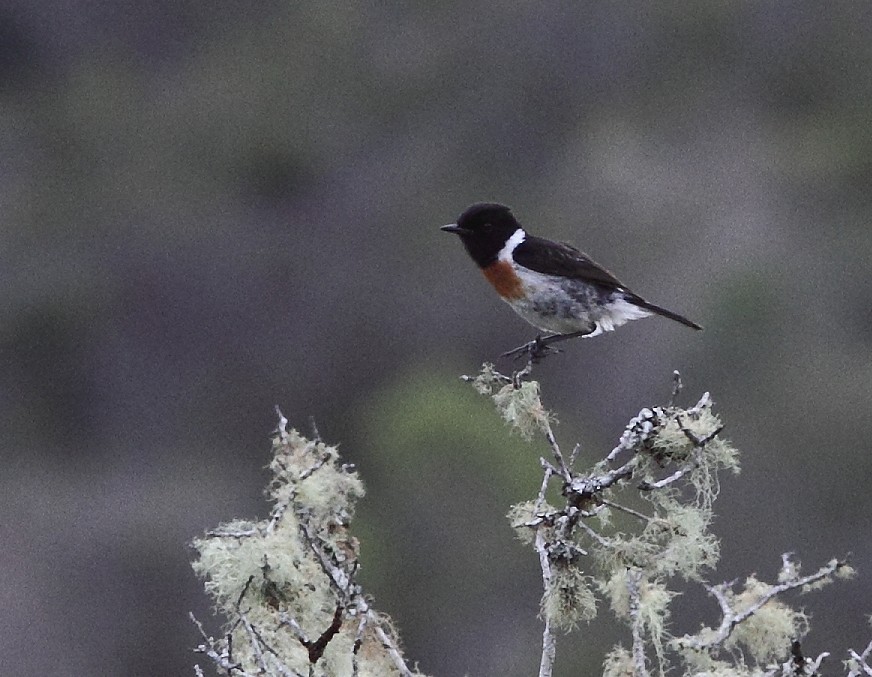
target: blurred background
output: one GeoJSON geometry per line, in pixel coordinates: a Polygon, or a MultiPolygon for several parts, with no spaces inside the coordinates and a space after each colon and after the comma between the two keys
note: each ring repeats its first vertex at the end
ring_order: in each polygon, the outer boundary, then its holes
{"type": "MultiPolygon", "coordinates": [[[[640,407],[667,402],[673,368],[684,374],[686,405],[709,389],[742,457],[743,475],[724,479],[715,528],[724,541],[716,583],[754,571],[772,580],[784,551],[794,551],[809,569],[851,551],[860,577],[797,601],[813,616],[806,652],[832,651],[830,675],[848,647],[865,647],[872,604],[870,397],[872,367],[872,5],[865,3],[487,3],[204,2],[200,0],[109,2],[7,0],[0,5],[0,365],[0,540],[0,652],[7,672],[24,675],[191,675],[198,638],[188,611],[221,630],[190,567],[190,539],[228,519],[265,517],[270,507],[262,501],[275,404],[303,431],[313,416],[322,435],[357,465],[368,488],[354,528],[363,543],[363,580],[377,607],[394,617],[411,659],[430,675],[531,675],[538,666],[540,577],[534,554],[515,540],[504,516],[510,504],[535,495],[543,446],[510,438],[488,403],[458,379],[535,333],[491,292],[457,240],[437,230],[474,200],[504,201],[532,232],[579,245],[640,294],[705,324],[702,334],[657,317],[635,322],[608,336],[574,343],[536,369],[565,447],[581,441],[584,461],[600,459],[640,407]]],[[[559,641],[557,675],[598,674],[605,649],[627,635],[599,621],[559,641]]],[[[682,596],[672,630],[679,634],[715,620],[715,603],[697,592],[682,596]]]]}

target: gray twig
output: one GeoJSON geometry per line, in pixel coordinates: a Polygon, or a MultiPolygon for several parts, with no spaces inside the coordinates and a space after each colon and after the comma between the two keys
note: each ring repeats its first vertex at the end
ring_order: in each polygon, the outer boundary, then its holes
{"type": "Polygon", "coordinates": [[[640,587],[643,575],[639,569],[633,568],[627,570],[627,587],[629,598],[629,613],[631,621],[631,629],[633,642],[632,649],[634,677],[650,677],[646,664],[644,629],[644,622],[640,613],[640,587]]]}

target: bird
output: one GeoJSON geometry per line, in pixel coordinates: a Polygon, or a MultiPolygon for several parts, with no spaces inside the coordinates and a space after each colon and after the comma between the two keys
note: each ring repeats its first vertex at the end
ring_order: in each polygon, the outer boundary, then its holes
{"type": "Polygon", "coordinates": [[[696,330],[703,327],[684,316],[648,301],[632,291],[611,273],[583,252],[568,244],[530,235],[517,220],[509,207],[498,203],[483,202],[473,204],[462,212],[456,222],[440,227],[443,231],[458,235],[467,252],[499,295],[518,315],[545,334],[503,355],[529,354],[533,362],[552,351],[550,344],[576,337],[594,337],[613,330],[629,321],[653,315],[663,316],[696,330]]]}

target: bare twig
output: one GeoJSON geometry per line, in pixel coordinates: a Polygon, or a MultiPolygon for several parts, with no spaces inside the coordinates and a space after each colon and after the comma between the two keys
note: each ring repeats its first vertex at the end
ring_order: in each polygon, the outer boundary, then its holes
{"type": "Polygon", "coordinates": [[[348,598],[351,580],[348,574],[344,571],[325,554],[313,535],[310,533],[309,528],[305,522],[301,521],[299,528],[305,540],[309,545],[321,567],[342,597],[348,598]]]}
{"type": "Polygon", "coordinates": [[[576,495],[581,500],[591,499],[596,495],[611,487],[621,480],[632,476],[634,469],[632,462],[628,462],[619,467],[599,475],[571,476],[565,488],[566,491],[576,495]]]}
{"type": "Polygon", "coordinates": [[[239,616],[241,623],[249,638],[249,643],[251,647],[258,665],[261,670],[261,674],[268,674],[268,669],[264,657],[262,647],[262,642],[244,613],[240,613],[239,616]]]}
{"type": "Polygon", "coordinates": [[[601,498],[600,501],[602,505],[606,506],[633,516],[647,523],[651,521],[651,517],[631,508],[617,503],[608,499],[601,498]]]}
{"type": "Polygon", "coordinates": [[[569,463],[569,467],[572,468],[576,462],[581,449],[581,446],[578,442],[574,447],[570,455],[569,463]]]}
{"type": "Polygon", "coordinates": [[[627,570],[627,587],[629,598],[629,613],[631,621],[631,629],[633,641],[632,650],[634,673],[634,677],[650,677],[646,664],[644,629],[644,622],[640,614],[640,587],[643,575],[639,569],[632,568],[627,570]]]}
{"type": "Polygon", "coordinates": [[[211,530],[206,532],[206,536],[217,538],[235,538],[240,539],[247,538],[258,535],[260,531],[256,528],[238,531],[233,530],[219,529],[211,530]]]}
{"type": "Polygon", "coordinates": [[[206,634],[201,622],[196,618],[192,612],[188,612],[191,620],[196,626],[204,641],[195,648],[193,652],[202,654],[209,658],[215,665],[218,668],[225,671],[229,674],[236,674],[242,677],[249,677],[249,673],[245,672],[240,665],[232,660],[229,649],[225,650],[220,653],[215,648],[216,644],[215,640],[206,634]]]}
{"type": "Polygon", "coordinates": [[[849,652],[850,657],[856,664],[849,673],[847,677],[859,677],[862,675],[872,676],[872,667],[868,663],[870,656],[872,656],[872,642],[870,642],[861,654],[857,654],[855,650],[851,649],[849,652]]]}
{"type": "Polygon", "coordinates": [[[287,432],[288,419],[283,415],[278,405],[274,405],[275,412],[279,419],[275,433],[283,442],[287,437],[288,433],[287,432]]]}
{"type": "MultiPolygon", "coordinates": [[[[544,625],[541,657],[540,662],[539,677],[551,677],[556,654],[556,638],[552,629],[550,620],[546,615],[544,619],[544,625]]],[[[541,519],[536,528],[536,533],[534,541],[534,547],[538,555],[543,583],[543,590],[547,592],[553,577],[551,563],[548,553],[548,549],[543,530],[544,524],[541,519]]],[[[553,474],[557,472],[545,459],[540,459],[540,463],[544,469],[543,478],[537,498],[535,508],[537,513],[541,512],[542,508],[545,504],[548,484],[553,474]]]]}
{"type": "Polygon", "coordinates": [[[306,646],[310,641],[307,635],[296,620],[286,612],[282,612],[280,615],[280,620],[279,627],[288,627],[300,643],[306,646]]]}
{"type": "Polygon", "coordinates": [[[367,625],[368,615],[364,613],[358,613],[359,618],[358,625],[352,652],[352,677],[358,677],[360,668],[359,664],[358,655],[363,643],[363,638],[367,625]]]}
{"type": "Polygon", "coordinates": [[[802,651],[800,640],[794,640],[791,644],[791,658],[781,666],[783,676],[788,674],[792,677],[814,677],[818,675],[818,671],[823,660],[830,655],[829,652],[821,653],[815,660],[805,657],[802,651]]]}
{"type": "MultiPolygon", "coordinates": [[[[545,613],[541,656],[538,677],[551,677],[556,656],[556,638],[554,634],[549,616],[545,613]]],[[[535,540],[535,548],[538,553],[544,588],[547,592],[550,587],[553,578],[553,574],[546,541],[541,527],[537,529],[535,540]]]]}
{"type": "Polygon", "coordinates": [[[545,435],[554,457],[560,474],[564,481],[568,483],[572,480],[571,472],[564,459],[550,423],[546,421],[544,425],[545,435]]]}
{"type": "Polygon", "coordinates": [[[673,370],[673,385],[670,399],[668,404],[669,408],[675,406],[675,402],[683,387],[683,385],[680,372],[677,370],[673,370]]]}
{"type": "Polygon", "coordinates": [[[689,462],[676,470],[671,474],[657,481],[643,481],[639,483],[638,488],[642,491],[649,491],[662,488],[671,484],[679,480],[694,469],[698,465],[694,462],[689,462]]]}

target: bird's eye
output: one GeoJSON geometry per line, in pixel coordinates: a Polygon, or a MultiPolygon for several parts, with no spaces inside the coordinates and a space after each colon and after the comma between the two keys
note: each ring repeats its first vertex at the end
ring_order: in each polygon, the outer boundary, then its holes
{"type": "Polygon", "coordinates": [[[482,228],[484,232],[488,232],[492,231],[493,227],[493,225],[489,222],[484,224],[482,228]]]}

